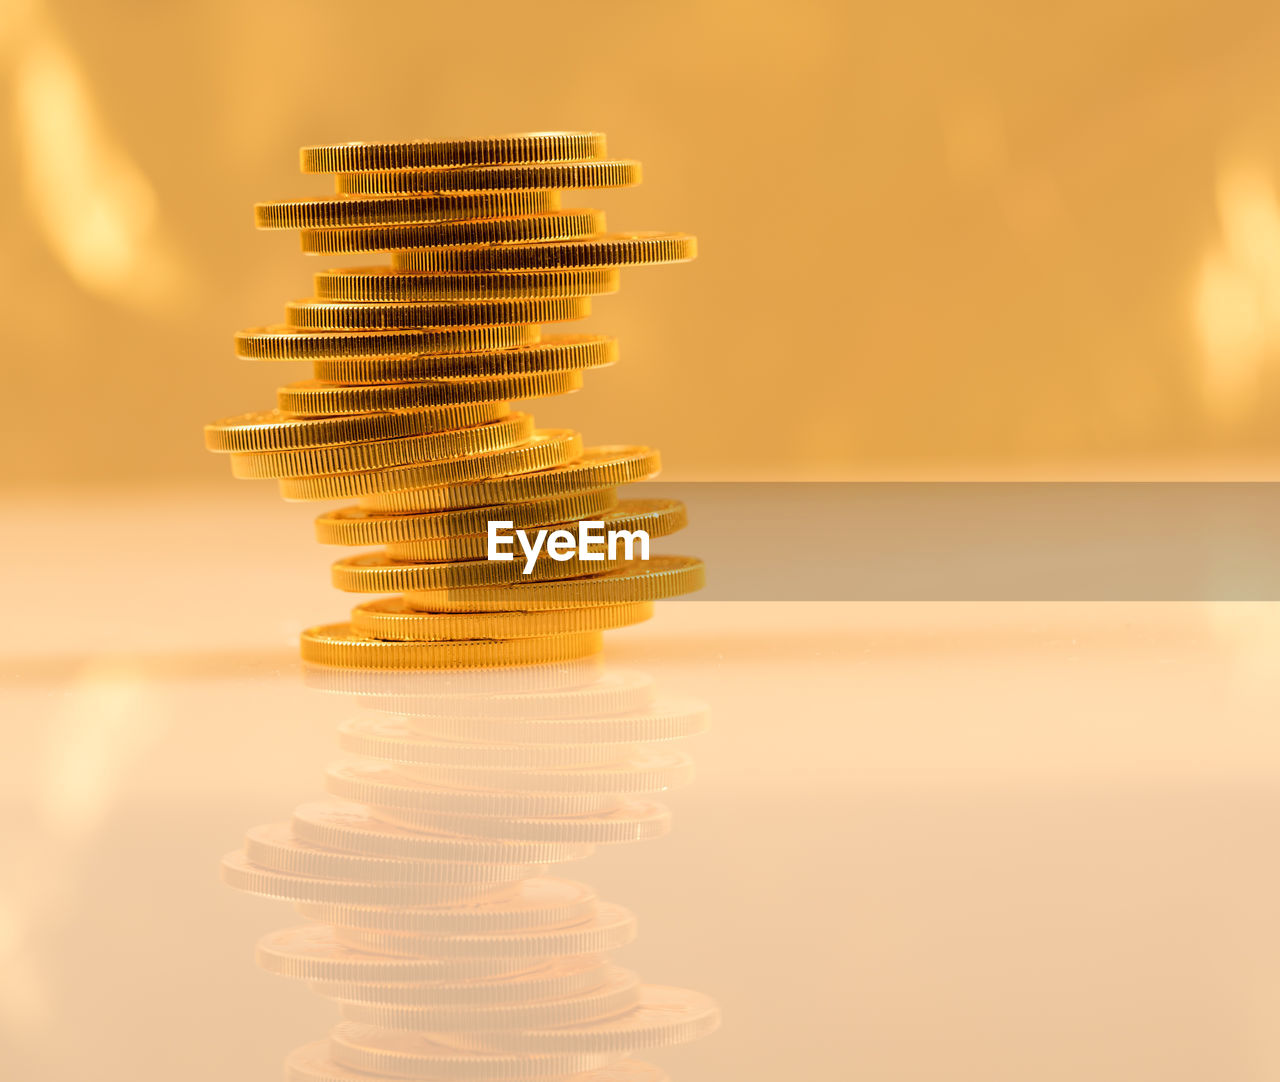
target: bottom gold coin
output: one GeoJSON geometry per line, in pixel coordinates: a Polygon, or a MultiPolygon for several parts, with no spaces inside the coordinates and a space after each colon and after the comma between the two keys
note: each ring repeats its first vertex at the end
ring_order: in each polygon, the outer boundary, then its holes
{"type": "Polygon", "coordinates": [[[653,616],[653,603],[648,601],[583,608],[523,612],[439,613],[418,612],[408,607],[402,597],[392,597],[364,603],[352,610],[351,627],[354,632],[367,637],[388,640],[436,641],[478,639],[513,639],[609,630],[643,622],[653,616]]]}
{"type": "Polygon", "coordinates": [[[533,664],[569,660],[597,653],[602,649],[602,634],[597,630],[533,638],[423,641],[391,641],[369,638],[357,634],[350,624],[334,624],[306,629],[301,637],[302,660],[315,664],[346,668],[400,670],[475,668],[533,664]]]}

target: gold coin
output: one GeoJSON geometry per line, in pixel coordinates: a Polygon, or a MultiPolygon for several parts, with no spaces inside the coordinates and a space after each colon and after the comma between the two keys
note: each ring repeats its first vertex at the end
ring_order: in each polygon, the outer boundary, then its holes
{"type": "Polygon", "coordinates": [[[633,160],[596,161],[561,164],[505,164],[441,170],[362,172],[340,172],[336,179],[336,191],[343,194],[382,195],[409,193],[435,193],[509,191],[525,189],[596,189],[626,187],[640,184],[642,177],[641,163],[633,160]]]}
{"type": "Polygon", "coordinates": [[[553,498],[571,493],[617,486],[650,478],[660,470],[660,456],[656,450],[641,446],[610,445],[586,449],[578,459],[563,466],[525,475],[499,478],[473,483],[376,494],[364,497],[358,502],[361,508],[377,512],[411,513],[485,507],[553,498]]]}
{"type": "Polygon", "coordinates": [[[417,732],[408,719],[396,718],[363,717],[339,725],[339,745],[343,750],[360,757],[391,763],[455,764],[466,767],[530,768],[580,766],[616,762],[631,751],[631,746],[594,743],[572,744],[503,744],[474,739],[453,740],[429,737],[417,732]]]}
{"type": "Polygon", "coordinates": [[[517,412],[487,424],[467,428],[323,448],[232,455],[230,459],[233,476],[247,479],[279,479],[373,470],[413,463],[446,459],[505,449],[528,441],[533,435],[533,417],[526,413],[517,412]]]}
{"type": "Polygon", "coordinates": [[[643,564],[633,564],[598,574],[555,581],[525,581],[482,587],[455,587],[406,591],[405,599],[409,607],[434,612],[464,612],[529,610],[607,604],[619,604],[643,600],[658,600],[694,592],[704,586],[705,574],[702,562],[693,556],[655,556],[643,564]]]}
{"type": "Polygon", "coordinates": [[[510,348],[536,343],[540,337],[539,327],[527,325],[496,326],[388,331],[302,332],[283,326],[256,328],[238,332],[235,336],[236,356],[243,359],[286,361],[375,356],[410,356],[422,353],[472,352],[510,348]]]}
{"type": "Polygon", "coordinates": [[[476,139],[387,142],[354,142],[303,147],[299,153],[303,173],[324,173],[416,169],[528,162],[574,162],[603,159],[607,153],[604,133],[559,131],[510,134],[476,139]]]}
{"type": "Polygon", "coordinates": [[[524,792],[581,793],[645,795],[663,792],[686,785],[693,779],[693,762],[685,753],[669,748],[639,748],[615,762],[563,767],[543,767],[511,765],[472,766],[450,763],[419,763],[398,765],[397,770],[402,776],[430,785],[460,788],[510,788],[524,792]]]}
{"type": "Polygon", "coordinates": [[[611,903],[601,903],[596,913],[582,922],[562,927],[529,929],[507,932],[489,932],[470,935],[435,935],[422,933],[342,928],[335,928],[335,939],[355,949],[377,954],[420,957],[496,957],[538,959],[565,956],[598,955],[614,951],[634,941],[636,934],[636,919],[629,910],[611,903]]]}
{"type": "Polygon", "coordinates": [[[471,862],[482,865],[513,866],[531,863],[546,863],[582,859],[591,854],[591,847],[579,845],[552,845],[509,842],[416,832],[375,819],[359,806],[330,802],[311,802],[294,808],[291,825],[292,835],[306,845],[368,856],[379,856],[419,861],[471,862]]]}
{"type": "MultiPolygon", "coordinates": [[[[457,1038],[449,1034],[451,1044],[446,1044],[430,1035],[387,1031],[361,1023],[341,1022],[330,1031],[329,1055],[338,1065],[367,1074],[446,1082],[494,1082],[521,1082],[579,1075],[614,1064],[622,1057],[612,1052],[587,1053],[565,1052],[533,1054],[505,1052],[491,1053],[464,1050],[454,1047],[457,1038]]],[[[572,1082],[588,1082],[575,1076],[572,1082]]]]}
{"type": "Polygon", "coordinates": [[[560,194],[554,191],[525,190],[519,191],[441,195],[408,195],[379,198],[328,196],[311,199],[283,200],[257,203],[254,208],[255,224],[259,229],[329,228],[427,222],[475,218],[521,216],[559,210],[560,194]]]}
{"type": "Polygon", "coordinates": [[[591,296],[617,293],[622,278],[617,268],[586,268],[563,271],[517,273],[506,272],[474,275],[427,275],[397,272],[385,267],[366,267],[326,270],[314,276],[314,294],[322,300],[368,303],[419,302],[518,298],[591,296]]]}
{"type": "Polygon", "coordinates": [[[226,453],[250,453],[307,449],[473,427],[495,421],[508,413],[502,402],[482,402],[385,413],[367,413],[341,417],[303,419],[291,418],[279,410],[261,411],[224,419],[204,427],[207,450],[226,453]]]}
{"type": "Polygon", "coordinates": [[[527,878],[536,873],[531,865],[509,865],[388,856],[363,852],[353,853],[326,849],[294,837],[290,823],[274,823],[251,828],[246,835],[244,855],[251,864],[277,872],[317,879],[348,880],[371,884],[431,885],[451,884],[499,885],[527,878]]]}
{"type": "Polygon", "coordinates": [[[605,214],[600,210],[575,208],[519,217],[497,218],[478,218],[470,220],[343,228],[303,229],[300,234],[302,251],[313,254],[336,254],[425,249],[441,246],[534,243],[575,240],[600,235],[605,227],[605,214]]]}
{"type": "Polygon", "coordinates": [[[392,640],[443,640],[485,638],[515,638],[562,634],[580,631],[607,630],[628,626],[648,620],[654,614],[651,601],[625,605],[533,612],[481,613],[424,613],[410,610],[400,598],[388,598],[364,603],[352,609],[351,622],[353,630],[368,637],[392,640]]]}
{"type": "Polygon", "coordinates": [[[689,261],[696,257],[696,238],[680,233],[645,232],[595,236],[587,239],[559,242],[424,249],[392,252],[392,270],[434,273],[480,273],[498,271],[557,270],[587,267],[654,265],[689,261]]]}
{"type": "Polygon", "coordinates": [[[335,588],[348,592],[381,594],[400,591],[419,593],[452,590],[456,588],[505,586],[526,579],[559,581],[571,577],[589,577],[603,569],[608,570],[634,565],[637,561],[620,558],[588,563],[576,558],[562,561],[539,558],[528,576],[524,576],[520,559],[499,563],[480,558],[429,563],[413,563],[391,560],[384,550],[342,557],[332,565],[331,580],[335,588]]]}
{"type": "MultiPolygon", "coordinates": [[[[602,522],[604,530],[644,531],[652,538],[667,536],[687,526],[687,510],[680,501],[665,499],[627,499],[621,501],[612,509],[586,521],[602,522]]],[[[487,522],[483,532],[446,538],[395,542],[387,546],[385,554],[395,561],[451,561],[487,558],[487,522]]],[[[563,530],[574,531],[581,518],[547,525],[548,531],[563,530]]],[[[513,522],[503,508],[489,509],[489,514],[494,521],[513,522]]],[[[511,549],[522,572],[524,561],[518,546],[513,544],[511,549]]],[[[570,577],[549,571],[544,575],[535,571],[530,577],[570,577]]],[[[595,562],[599,568],[607,567],[609,560],[595,562]]],[[[576,566],[576,561],[564,561],[562,567],[576,566]]],[[[550,568],[558,561],[546,560],[550,568]]]]}
{"type": "Polygon", "coordinates": [[[277,405],[280,410],[293,417],[331,417],[336,415],[419,410],[454,405],[529,399],[571,393],[582,387],[582,374],[575,371],[552,371],[519,376],[471,380],[463,379],[430,380],[419,383],[346,387],[307,381],[290,384],[277,390],[277,405]]]}
{"type": "Polygon", "coordinates": [[[460,354],[438,354],[401,358],[327,360],[313,362],[313,374],[317,380],[346,384],[385,383],[460,378],[495,378],[556,371],[579,371],[612,365],[617,361],[618,351],[616,339],[595,335],[558,335],[545,338],[536,345],[505,350],[460,354]]]}
{"type": "MultiPolygon", "coordinates": [[[[319,300],[291,301],[286,306],[286,322],[289,327],[310,330],[371,330],[509,324],[535,324],[582,319],[590,314],[590,301],[585,297],[458,302],[425,302],[382,304],[352,304],[319,300]]],[[[330,378],[317,372],[317,378],[330,378]]]]}
{"type": "Polygon", "coordinates": [[[588,632],[530,639],[427,642],[393,642],[364,638],[353,633],[348,623],[306,629],[301,636],[302,660],[315,664],[343,667],[396,670],[408,669],[465,668],[532,664],[596,653],[602,648],[601,632],[588,632]]]}
{"type": "Polygon", "coordinates": [[[293,902],[330,902],[360,905],[430,905],[448,901],[460,901],[485,895],[494,888],[494,884],[456,883],[410,883],[354,881],[302,876],[258,866],[248,861],[243,852],[237,851],[224,856],[221,866],[221,876],[224,883],[244,892],[293,902]]]}
{"type": "Polygon", "coordinates": [[[341,1004],[342,1017],[350,1021],[367,1023],[389,1030],[449,1033],[479,1030],[533,1028],[540,1029],[594,1022],[633,1008],[638,1004],[639,977],[629,971],[611,966],[606,968],[606,983],[566,998],[511,1004],[440,1003],[414,1006],[350,1003],[341,1004]]]}
{"type": "Polygon", "coordinates": [[[513,521],[515,528],[525,528],[584,518],[610,510],[618,504],[616,489],[605,489],[574,493],[545,500],[503,506],[411,514],[380,514],[355,506],[325,512],[315,520],[317,540],[323,544],[366,545],[446,538],[485,533],[491,517],[513,521]]]}
{"type": "MultiPolygon", "coordinates": [[[[636,711],[598,712],[605,716],[489,718],[459,717],[441,713],[435,716],[412,716],[395,720],[417,734],[452,741],[478,740],[519,746],[597,744],[607,747],[684,739],[704,732],[708,725],[708,708],[698,700],[678,698],[661,700],[636,711]]],[[[567,611],[589,612],[593,609],[567,611]]]]}
{"type": "Polygon", "coordinates": [[[311,981],[311,989],[319,995],[349,1004],[389,1007],[464,1007],[525,1004],[541,1000],[558,999],[584,994],[605,984],[609,968],[602,959],[590,956],[557,959],[536,965],[532,969],[498,978],[442,983],[371,983],[346,980],[311,981]]]}
{"type": "Polygon", "coordinates": [[[623,799],[612,809],[574,815],[509,815],[477,814],[471,811],[440,808],[415,809],[410,807],[380,808],[377,813],[378,818],[413,829],[455,832],[477,837],[596,844],[620,844],[654,839],[670,832],[671,814],[665,806],[652,800],[623,799]]]}
{"type": "Polygon", "coordinates": [[[381,470],[311,477],[279,479],[283,499],[297,501],[335,499],[417,487],[440,485],[547,469],[573,459],[582,452],[581,435],[567,430],[537,430],[528,441],[508,448],[439,460],[385,468],[381,470]]]}
{"type": "Polygon", "coordinates": [[[587,885],[569,880],[538,877],[525,880],[511,888],[505,888],[501,896],[483,898],[456,906],[403,908],[309,904],[299,905],[298,909],[307,918],[327,925],[392,932],[410,932],[441,936],[485,934],[555,928],[580,923],[595,915],[599,904],[594,890],[587,885]]]}
{"type": "Polygon", "coordinates": [[[637,1005],[627,1012],[605,1020],[542,1030],[510,1031],[495,1030],[482,1034],[448,1035],[452,1044],[490,1053],[513,1052],[532,1054],[593,1054],[626,1053],[681,1044],[706,1036],[719,1026],[720,1012],[714,1001],[704,994],[687,989],[644,984],[640,989],[637,1005]]]}
{"type": "Polygon", "coordinates": [[[262,937],[256,946],[255,959],[262,969],[281,976],[303,980],[409,983],[450,987],[446,982],[507,979],[528,969],[528,962],[520,959],[432,959],[386,956],[382,957],[353,950],[337,941],[332,928],[324,925],[309,925],[272,932],[262,937]]]}
{"type": "MultiPolygon", "coordinates": [[[[613,810],[619,803],[618,798],[608,794],[576,793],[474,792],[432,787],[409,779],[393,768],[372,764],[348,763],[332,767],[326,772],[325,787],[330,794],[368,805],[378,818],[384,818],[383,810],[450,811],[486,816],[582,816],[613,810]]],[[[387,821],[417,829],[397,818],[387,821]]]]}

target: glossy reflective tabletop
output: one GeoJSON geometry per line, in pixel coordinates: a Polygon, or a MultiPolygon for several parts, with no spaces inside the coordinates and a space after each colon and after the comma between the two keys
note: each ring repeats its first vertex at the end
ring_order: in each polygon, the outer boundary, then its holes
{"type": "MultiPolygon", "coordinates": [[[[675,816],[669,836],[641,844],[604,848],[564,873],[637,914],[639,934],[617,957],[649,981],[698,989],[716,1000],[725,1020],[714,1036],[647,1056],[680,1079],[870,1078],[904,1080],[1265,1080],[1280,1074],[1280,950],[1274,916],[1280,894],[1271,836],[1280,809],[1276,663],[1280,610],[1268,605],[857,605],[682,602],[664,605],[651,623],[610,635],[599,667],[556,676],[510,671],[412,693],[507,695],[543,681],[643,680],[668,697],[698,697],[710,706],[710,731],[687,742],[697,780],[662,797],[675,816]]],[[[253,825],[287,819],[294,806],[321,796],[325,767],[339,757],[336,726],[368,708],[368,689],[305,676],[293,650],[298,627],[341,617],[344,599],[322,586],[326,554],[306,545],[306,515],[174,497],[159,505],[126,499],[68,511],[55,501],[28,503],[10,591],[18,603],[6,626],[3,872],[0,878],[0,1028],[9,1077],[50,1080],[275,1078],[288,1050],[321,1037],[337,1018],[334,1006],[254,967],[253,941],[291,922],[288,904],[239,894],[218,883],[218,861],[253,825]]]]}

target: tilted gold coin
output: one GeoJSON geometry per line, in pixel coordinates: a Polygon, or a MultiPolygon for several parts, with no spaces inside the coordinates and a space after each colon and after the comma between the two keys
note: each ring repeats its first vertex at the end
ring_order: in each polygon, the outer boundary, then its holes
{"type": "Polygon", "coordinates": [[[379,594],[402,591],[417,592],[472,587],[498,587],[521,581],[550,579],[558,581],[571,577],[585,577],[608,570],[631,566],[639,562],[621,557],[589,563],[577,558],[561,561],[539,558],[528,575],[524,575],[520,559],[499,563],[480,558],[428,563],[412,563],[392,560],[383,550],[340,558],[332,566],[331,581],[335,587],[346,592],[379,594]]]}
{"type": "Polygon", "coordinates": [[[290,823],[274,823],[251,828],[246,835],[244,856],[251,864],[274,871],[317,879],[347,880],[370,884],[433,885],[461,884],[500,885],[531,877],[537,871],[532,865],[509,865],[395,856],[373,853],[330,850],[294,837],[290,823]]]}
{"type": "Polygon", "coordinates": [[[277,408],[293,417],[331,417],[336,415],[417,410],[460,404],[521,400],[572,393],[582,387],[583,377],[579,371],[550,371],[530,374],[479,379],[442,379],[403,384],[344,386],[303,381],[277,389],[277,408]]]}
{"type": "Polygon", "coordinates": [[[469,789],[512,788],[523,792],[582,793],[645,795],[663,792],[686,785],[693,780],[693,762],[687,754],[671,748],[637,748],[616,762],[562,767],[495,765],[475,766],[440,762],[401,764],[396,768],[402,776],[428,784],[469,789]]]}
{"type": "Polygon", "coordinates": [[[362,758],[396,764],[448,764],[466,767],[499,767],[505,769],[572,767],[619,762],[634,750],[633,746],[585,742],[581,744],[507,744],[474,739],[449,740],[420,734],[405,718],[362,717],[339,725],[339,747],[362,758]]]}
{"type": "Polygon", "coordinates": [[[633,266],[686,262],[696,257],[696,239],[688,234],[645,232],[596,236],[586,239],[560,242],[404,250],[392,252],[392,269],[400,271],[462,273],[481,273],[495,271],[553,270],[600,266],[633,266]]]}
{"type": "Polygon", "coordinates": [[[260,866],[249,861],[243,852],[237,851],[224,856],[220,869],[223,883],[245,892],[293,902],[325,902],[364,905],[417,906],[461,901],[487,895],[497,884],[368,882],[361,880],[342,880],[299,875],[260,866]]]}
{"type": "MultiPolygon", "coordinates": [[[[601,531],[645,531],[651,539],[668,536],[688,525],[686,509],[679,500],[651,499],[623,499],[611,510],[584,520],[602,523],[601,531]]],[[[428,539],[390,543],[385,550],[388,557],[397,561],[455,561],[487,558],[487,523],[483,532],[442,539],[428,539]]],[[[568,531],[575,535],[581,518],[546,525],[549,540],[557,531],[568,531]]],[[[506,551],[513,553],[523,575],[524,558],[518,544],[512,541],[506,551]]],[[[499,510],[489,512],[493,521],[515,522],[499,510]]],[[[541,577],[569,577],[547,570],[541,577]]],[[[596,565],[600,570],[609,566],[610,560],[599,560],[596,565]]],[[[564,561],[560,567],[579,566],[573,561],[564,561]]],[[[557,561],[539,557],[551,568],[557,561]]],[[[540,577],[536,569],[529,577],[540,577]]],[[[598,551],[606,552],[603,543],[598,551]]]]}
{"type": "Polygon", "coordinates": [[[694,592],[705,584],[705,572],[701,559],[684,556],[654,556],[648,562],[636,563],[598,574],[554,581],[527,580],[498,585],[475,587],[456,586],[426,590],[407,589],[404,600],[411,608],[441,612],[509,611],[624,603],[642,600],[658,600],[694,592]]]}
{"type": "Polygon", "coordinates": [[[576,460],[554,469],[472,483],[375,494],[360,498],[359,507],[373,511],[395,513],[411,513],[485,507],[553,498],[571,493],[612,487],[653,477],[660,470],[660,455],[655,449],[641,446],[607,445],[587,449],[576,460]]]}
{"type": "MultiPolygon", "coordinates": [[[[434,787],[409,779],[396,769],[376,764],[347,763],[331,767],[326,773],[325,788],[330,794],[368,805],[378,818],[383,818],[383,810],[447,811],[486,816],[572,816],[593,815],[614,810],[620,799],[613,795],[582,792],[564,793],[541,793],[471,791],[434,787]]],[[[389,820],[413,829],[418,828],[398,820],[389,820]]]]}
{"type": "Polygon", "coordinates": [[[448,1033],[501,1029],[550,1028],[595,1022],[633,1008],[638,1004],[640,982],[636,974],[616,966],[608,966],[604,984],[566,998],[511,1004],[440,1003],[414,1006],[350,1003],[341,1004],[342,1017],[350,1021],[367,1023],[389,1030],[448,1033]]]}
{"type": "Polygon", "coordinates": [[[500,932],[496,931],[464,935],[340,928],[335,929],[335,938],[353,948],[379,954],[418,957],[516,957],[530,959],[603,954],[617,950],[634,941],[636,934],[636,917],[621,905],[601,902],[596,913],[581,922],[563,926],[500,932]]]}
{"type": "MultiPolygon", "coordinates": [[[[433,834],[409,830],[373,818],[362,807],[336,802],[311,802],[294,808],[290,829],[293,836],[306,845],[362,855],[421,861],[467,862],[488,866],[517,866],[521,864],[558,862],[585,858],[591,854],[591,847],[579,845],[553,846],[433,834]]],[[[500,873],[499,878],[520,878],[500,873]]]]}
{"type": "Polygon", "coordinates": [[[470,836],[532,841],[575,842],[599,845],[628,843],[654,839],[670,832],[672,814],[663,804],[647,799],[628,798],[620,800],[612,809],[565,815],[525,814],[480,814],[465,809],[397,807],[379,807],[376,812],[377,817],[413,829],[463,833],[470,836]]]}
{"type": "Polygon", "coordinates": [[[225,453],[252,453],[297,450],[395,438],[471,427],[497,420],[509,413],[504,402],[479,402],[458,405],[438,406],[394,412],[356,414],[341,417],[301,419],[289,416],[278,409],[245,414],[221,420],[205,426],[205,442],[208,450],[225,453]]]}
{"type": "Polygon", "coordinates": [[[605,227],[605,214],[600,210],[574,208],[518,217],[474,219],[455,221],[314,229],[303,229],[300,234],[302,251],[314,254],[338,254],[389,251],[396,249],[431,249],[442,246],[551,242],[593,237],[602,233],[605,227]]]}
{"type": "Polygon", "coordinates": [[[450,459],[509,448],[530,441],[534,432],[532,415],[516,412],[489,423],[468,428],[324,448],[231,455],[233,476],[249,479],[280,479],[374,470],[408,464],[450,459]]]}
{"type": "Polygon", "coordinates": [[[450,1043],[445,1045],[443,1036],[389,1031],[355,1022],[341,1022],[330,1031],[329,1056],[339,1065],[367,1074],[446,1082],[495,1082],[530,1082],[574,1076],[572,1082],[586,1082],[575,1076],[616,1063],[622,1056],[613,1052],[561,1052],[543,1053],[470,1051],[456,1047],[460,1035],[447,1035],[450,1043]]]}
{"type": "Polygon", "coordinates": [[[417,169],[531,162],[574,162],[603,159],[606,154],[606,135],[596,132],[549,131],[511,134],[483,138],[384,142],[353,142],[302,147],[300,153],[300,164],[303,173],[323,173],[417,169]]]}
{"type": "Polygon", "coordinates": [[[372,471],[299,478],[281,478],[279,484],[283,499],[299,501],[333,499],[408,488],[456,483],[472,479],[487,478],[547,469],[564,463],[581,453],[581,435],[567,430],[537,430],[527,442],[508,448],[372,471]]]}
{"type": "MultiPolygon", "coordinates": [[[[309,330],[373,330],[506,324],[532,324],[577,320],[590,315],[590,301],[584,297],[476,301],[426,302],[379,304],[353,304],[320,300],[291,301],[286,306],[286,324],[291,327],[309,330]]],[[[329,378],[317,372],[317,378],[329,378]]]]}
{"type": "Polygon", "coordinates": [[[356,951],[338,942],[331,926],[314,924],[271,932],[258,941],[255,953],[257,964],[266,971],[293,979],[435,985],[443,988],[457,982],[480,980],[508,979],[528,968],[527,960],[520,959],[482,958],[432,959],[375,955],[356,951]]]}
{"type": "Polygon", "coordinates": [[[520,931],[553,929],[582,923],[595,915],[600,904],[593,889],[583,883],[561,879],[538,877],[525,880],[495,896],[482,898],[457,905],[407,908],[306,904],[298,905],[299,911],[308,918],[331,926],[389,932],[409,932],[440,936],[471,936],[520,931]]]}
{"type": "Polygon", "coordinates": [[[508,272],[469,275],[421,274],[394,271],[383,266],[326,270],[314,276],[314,293],[320,299],[349,302],[377,303],[553,297],[593,296],[618,292],[621,280],[620,271],[613,267],[573,269],[560,271],[508,272]]]}
{"type": "MultiPolygon", "coordinates": [[[[518,745],[523,748],[545,744],[555,746],[598,743],[606,747],[683,739],[706,731],[709,711],[706,704],[694,699],[677,698],[660,700],[637,710],[616,712],[599,711],[600,716],[489,718],[457,717],[441,713],[435,716],[413,716],[393,720],[416,733],[452,741],[479,740],[518,745]]],[[[568,610],[591,613],[594,609],[568,610]]],[[[467,617],[480,614],[456,614],[467,617]]]]}
{"type": "Polygon", "coordinates": [[[641,162],[632,160],[595,161],[560,164],[506,164],[463,168],[341,173],[336,177],[336,191],[343,194],[380,195],[411,193],[493,192],[526,189],[550,189],[554,190],[615,188],[638,185],[642,178],[641,162]]]}
{"type": "Polygon", "coordinates": [[[536,343],[540,337],[539,327],[529,325],[494,325],[494,326],[382,331],[304,332],[284,326],[256,328],[238,332],[235,336],[236,355],[242,359],[286,361],[378,356],[410,356],[422,353],[458,353],[511,348],[536,343]]]}
{"type": "Polygon", "coordinates": [[[600,1021],[541,1030],[507,1031],[494,1030],[483,1034],[449,1035],[450,1043],[493,1053],[504,1051],[532,1054],[545,1053],[626,1053],[687,1043],[713,1032],[719,1026],[720,1012],[714,1001],[703,993],[669,986],[645,985],[640,988],[637,1006],[618,1016],[600,1021]]]}
{"type": "Polygon", "coordinates": [[[364,603],[352,609],[351,622],[353,630],[368,637],[395,640],[427,640],[485,638],[514,638],[561,634],[578,631],[607,630],[633,625],[652,618],[653,608],[651,601],[623,605],[533,612],[473,613],[424,613],[409,609],[400,598],[388,598],[364,603]]]}
{"type": "Polygon", "coordinates": [[[587,632],[529,639],[422,642],[395,642],[365,638],[352,633],[349,624],[334,624],[305,630],[301,637],[302,660],[315,664],[340,667],[392,670],[483,667],[533,664],[579,657],[599,652],[602,647],[601,632],[587,632]]]}
{"type": "Polygon", "coordinates": [[[427,983],[375,983],[344,980],[311,981],[311,989],[319,995],[348,1004],[389,1007],[450,1007],[467,1009],[479,1006],[527,1004],[543,1000],[559,999],[584,994],[606,983],[609,967],[601,957],[581,956],[535,963],[532,968],[496,979],[427,983]]]}
{"type": "Polygon", "coordinates": [[[312,364],[315,379],[339,384],[366,384],[462,378],[500,378],[554,371],[581,371],[616,364],[618,349],[616,339],[592,335],[556,335],[544,339],[536,345],[505,350],[458,354],[437,354],[400,358],[369,358],[317,361],[312,364]]]}
{"type": "Polygon", "coordinates": [[[382,514],[351,506],[326,512],[315,521],[317,541],[326,544],[353,545],[373,545],[457,537],[486,533],[490,519],[511,521],[516,529],[546,525],[589,517],[611,510],[619,503],[616,489],[605,488],[523,503],[440,512],[382,514]]]}
{"type": "Polygon", "coordinates": [[[409,195],[367,198],[337,195],[310,199],[282,200],[256,203],[254,209],[255,225],[260,229],[330,228],[428,222],[476,218],[521,216],[557,210],[561,207],[559,192],[544,190],[515,191],[438,195],[409,195]]]}

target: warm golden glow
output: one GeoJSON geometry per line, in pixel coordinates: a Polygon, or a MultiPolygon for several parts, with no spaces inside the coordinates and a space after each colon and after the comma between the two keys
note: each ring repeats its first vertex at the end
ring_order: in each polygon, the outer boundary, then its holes
{"type": "Polygon", "coordinates": [[[1200,386],[1205,410],[1216,423],[1224,425],[1250,417],[1256,410],[1256,399],[1265,370],[1275,362],[1280,344],[1280,210],[1270,173],[1254,163],[1239,160],[1222,167],[1217,181],[1217,200],[1221,231],[1221,242],[1206,255],[1199,274],[1194,305],[1195,322],[1201,346],[1200,386]]]}
{"type": "Polygon", "coordinates": [[[34,219],[53,254],[83,289],[115,300],[146,305],[168,302],[175,296],[178,268],[162,242],[155,192],[149,180],[113,138],[98,113],[81,65],[56,33],[36,18],[18,43],[14,87],[14,124],[20,170],[26,199],[34,219]]]}

